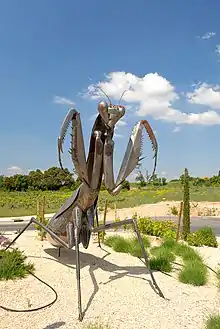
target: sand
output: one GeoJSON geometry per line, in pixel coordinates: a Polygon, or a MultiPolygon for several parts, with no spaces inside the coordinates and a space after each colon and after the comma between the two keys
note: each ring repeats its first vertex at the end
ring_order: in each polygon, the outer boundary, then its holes
{"type": "MultiPolygon", "coordinates": [[[[167,216],[169,220],[171,213],[171,207],[175,206],[179,211],[180,205],[180,201],[165,201],[152,204],[146,204],[131,208],[124,208],[116,210],[116,215],[114,209],[108,209],[107,216],[107,220],[113,218],[117,217],[121,220],[127,218],[131,218],[136,212],[140,216],[149,216],[153,218],[156,218],[160,216],[167,216]]],[[[220,216],[220,202],[191,202],[190,204],[191,216],[220,216]]],[[[101,212],[100,217],[102,220],[103,216],[103,212],[101,212]]]]}
{"type": "MultiPolygon", "coordinates": [[[[217,312],[220,308],[219,293],[212,276],[207,286],[195,287],[180,283],[175,277],[175,272],[171,277],[160,273],[155,273],[155,277],[167,300],[161,298],[152,290],[150,277],[143,264],[139,259],[126,254],[117,253],[105,246],[103,251],[98,247],[94,236],[87,250],[81,248],[81,275],[83,299],[83,307],[86,311],[83,323],[78,322],[77,299],[75,271],[75,250],[62,250],[60,259],[58,255],[57,250],[46,241],[41,242],[36,237],[36,232],[28,231],[18,239],[17,246],[24,251],[30,261],[36,265],[36,275],[52,285],[58,293],[58,301],[52,306],[42,311],[27,313],[13,313],[0,310],[0,318],[1,328],[8,329],[14,328],[19,329],[53,329],[58,328],[65,329],[86,328],[87,323],[98,321],[105,324],[109,323],[112,329],[134,329],[138,328],[159,329],[181,329],[185,328],[194,329],[202,329],[206,318],[210,313],[217,312]]],[[[24,279],[15,281],[0,281],[0,304],[14,308],[34,308],[50,302],[54,299],[54,294],[47,288],[31,276],[24,279]]],[[[214,268],[220,263],[220,248],[198,248],[207,263],[214,268]]],[[[8,233],[10,238],[16,235],[8,233]]]]}

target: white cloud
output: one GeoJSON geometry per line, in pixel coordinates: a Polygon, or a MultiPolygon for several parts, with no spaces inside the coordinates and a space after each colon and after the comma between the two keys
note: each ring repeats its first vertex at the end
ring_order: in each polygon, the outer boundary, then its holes
{"type": "Polygon", "coordinates": [[[74,105],[74,102],[71,100],[67,98],[58,96],[54,96],[53,102],[57,104],[72,105],[74,105]]]}
{"type": "Polygon", "coordinates": [[[211,38],[215,36],[216,36],[216,32],[209,32],[205,33],[203,36],[199,37],[204,40],[210,39],[211,38]]]}
{"type": "Polygon", "coordinates": [[[220,45],[216,45],[216,50],[214,51],[218,54],[216,55],[220,55],[220,45]]]}
{"type": "Polygon", "coordinates": [[[178,126],[177,126],[171,131],[174,133],[176,133],[180,131],[182,129],[178,126]]]}
{"type": "MultiPolygon", "coordinates": [[[[100,82],[97,85],[102,88],[110,98],[118,100],[123,91],[126,89],[128,90],[123,97],[124,101],[138,108],[135,114],[140,117],[150,116],[157,120],[160,120],[168,122],[174,122],[177,124],[196,124],[207,125],[220,124],[220,115],[216,113],[213,109],[220,109],[220,86],[212,86],[205,84],[196,85],[194,91],[190,93],[177,93],[172,83],[162,76],[157,73],[148,73],[143,77],[139,77],[131,73],[119,72],[111,72],[106,77],[106,81],[100,82]],[[174,107],[174,103],[180,98],[180,94],[184,95],[187,102],[203,105],[210,107],[207,111],[198,113],[186,113],[174,107]]],[[[104,98],[100,91],[96,86],[92,84],[88,88],[87,96],[93,99],[104,98]]]]}
{"type": "Polygon", "coordinates": [[[18,174],[25,174],[24,170],[21,168],[17,166],[12,166],[8,168],[6,172],[6,176],[12,176],[18,174]]]}
{"type": "Polygon", "coordinates": [[[124,136],[120,134],[114,133],[114,137],[117,138],[123,138],[124,136]]]}
{"type": "Polygon", "coordinates": [[[121,120],[120,119],[117,123],[117,125],[123,127],[121,126],[126,126],[127,124],[125,121],[121,120]]]}
{"type": "Polygon", "coordinates": [[[220,109],[220,86],[218,85],[211,85],[204,83],[196,87],[194,91],[190,93],[187,93],[187,96],[190,103],[198,104],[207,106],[213,109],[220,109]]]}

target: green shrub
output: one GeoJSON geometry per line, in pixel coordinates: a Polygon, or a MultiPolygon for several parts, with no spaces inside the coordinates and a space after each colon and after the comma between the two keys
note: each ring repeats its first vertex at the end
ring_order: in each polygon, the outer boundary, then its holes
{"type": "Polygon", "coordinates": [[[176,225],[176,224],[171,221],[167,220],[163,221],[155,221],[150,218],[142,217],[144,218],[138,218],[137,221],[138,226],[141,233],[153,236],[171,238],[175,238],[176,233],[175,232],[177,226],[176,225]]]}
{"type": "Polygon", "coordinates": [[[124,182],[123,180],[122,186],[122,190],[128,190],[129,191],[130,189],[130,185],[129,181],[125,180],[124,182]]]}
{"type": "Polygon", "coordinates": [[[210,315],[206,322],[206,326],[205,329],[220,329],[220,315],[210,315]]]}
{"type": "Polygon", "coordinates": [[[195,232],[194,233],[190,233],[187,238],[187,243],[188,241],[189,245],[201,247],[200,246],[218,247],[218,245],[216,237],[212,229],[212,228],[207,226],[199,229],[195,232]]]}
{"type": "Polygon", "coordinates": [[[201,286],[206,284],[208,275],[207,267],[204,264],[197,260],[187,260],[184,265],[185,265],[182,269],[179,274],[179,278],[180,282],[187,284],[191,284],[197,286],[201,286]]]}
{"type": "Polygon", "coordinates": [[[29,273],[34,271],[34,265],[30,263],[26,263],[26,261],[27,257],[21,251],[17,249],[12,249],[14,250],[0,250],[0,280],[10,280],[18,278],[22,278],[26,277],[29,273]]]}

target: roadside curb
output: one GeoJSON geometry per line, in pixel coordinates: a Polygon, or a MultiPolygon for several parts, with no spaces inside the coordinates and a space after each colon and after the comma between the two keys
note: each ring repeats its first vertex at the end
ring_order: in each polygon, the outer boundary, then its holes
{"type": "MultiPolygon", "coordinates": [[[[0,217],[0,225],[4,223],[5,224],[9,224],[11,225],[22,222],[23,223],[28,223],[32,217],[36,217],[36,214],[27,216],[9,217],[0,217]]],[[[192,216],[192,220],[200,220],[219,219],[220,221],[220,217],[216,216],[192,216]]],[[[170,216],[156,216],[156,219],[153,215],[152,218],[154,220],[161,220],[161,218],[165,219],[166,218],[168,220],[177,219],[177,216],[173,216],[168,215],[170,216]]],[[[53,217],[55,213],[48,213],[50,214],[45,214],[45,218],[49,218],[53,217]]]]}
{"type": "MultiPolygon", "coordinates": [[[[26,216],[12,217],[0,217],[0,224],[2,223],[7,224],[5,223],[11,224],[16,223],[14,224],[22,222],[23,223],[28,223],[32,217],[36,217],[36,213],[35,215],[26,216]]],[[[52,214],[45,214],[45,218],[49,218],[53,217],[54,213],[50,213],[52,214]]]]}

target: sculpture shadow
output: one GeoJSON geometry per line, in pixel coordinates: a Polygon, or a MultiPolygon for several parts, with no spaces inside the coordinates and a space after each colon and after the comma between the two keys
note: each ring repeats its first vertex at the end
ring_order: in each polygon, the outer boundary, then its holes
{"type": "MultiPolygon", "coordinates": [[[[80,250],[80,261],[81,269],[88,266],[88,270],[94,287],[93,291],[91,295],[83,312],[83,316],[85,315],[99,289],[99,286],[95,277],[94,273],[96,269],[101,269],[105,271],[115,274],[110,276],[108,281],[102,284],[107,284],[113,281],[121,278],[127,276],[135,278],[146,281],[154,291],[157,295],[158,293],[150,280],[137,275],[148,274],[150,273],[145,265],[141,266],[120,266],[112,263],[105,259],[111,254],[107,251],[103,249],[107,253],[101,258],[89,253],[85,253],[80,250]],[[125,271],[119,274],[118,271],[125,271]]],[[[59,257],[57,248],[47,248],[43,250],[51,257],[42,257],[44,258],[61,263],[63,265],[71,268],[75,268],[76,259],[75,250],[62,249],[61,256],[59,257]]],[[[33,256],[34,259],[39,257],[33,256]]]]}
{"type": "Polygon", "coordinates": [[[66,323],[63,321],[58,321],[60,322],[56,322],[52,324],[48,325],[42,329],[57,329],[65,325],[66,323]]]}

